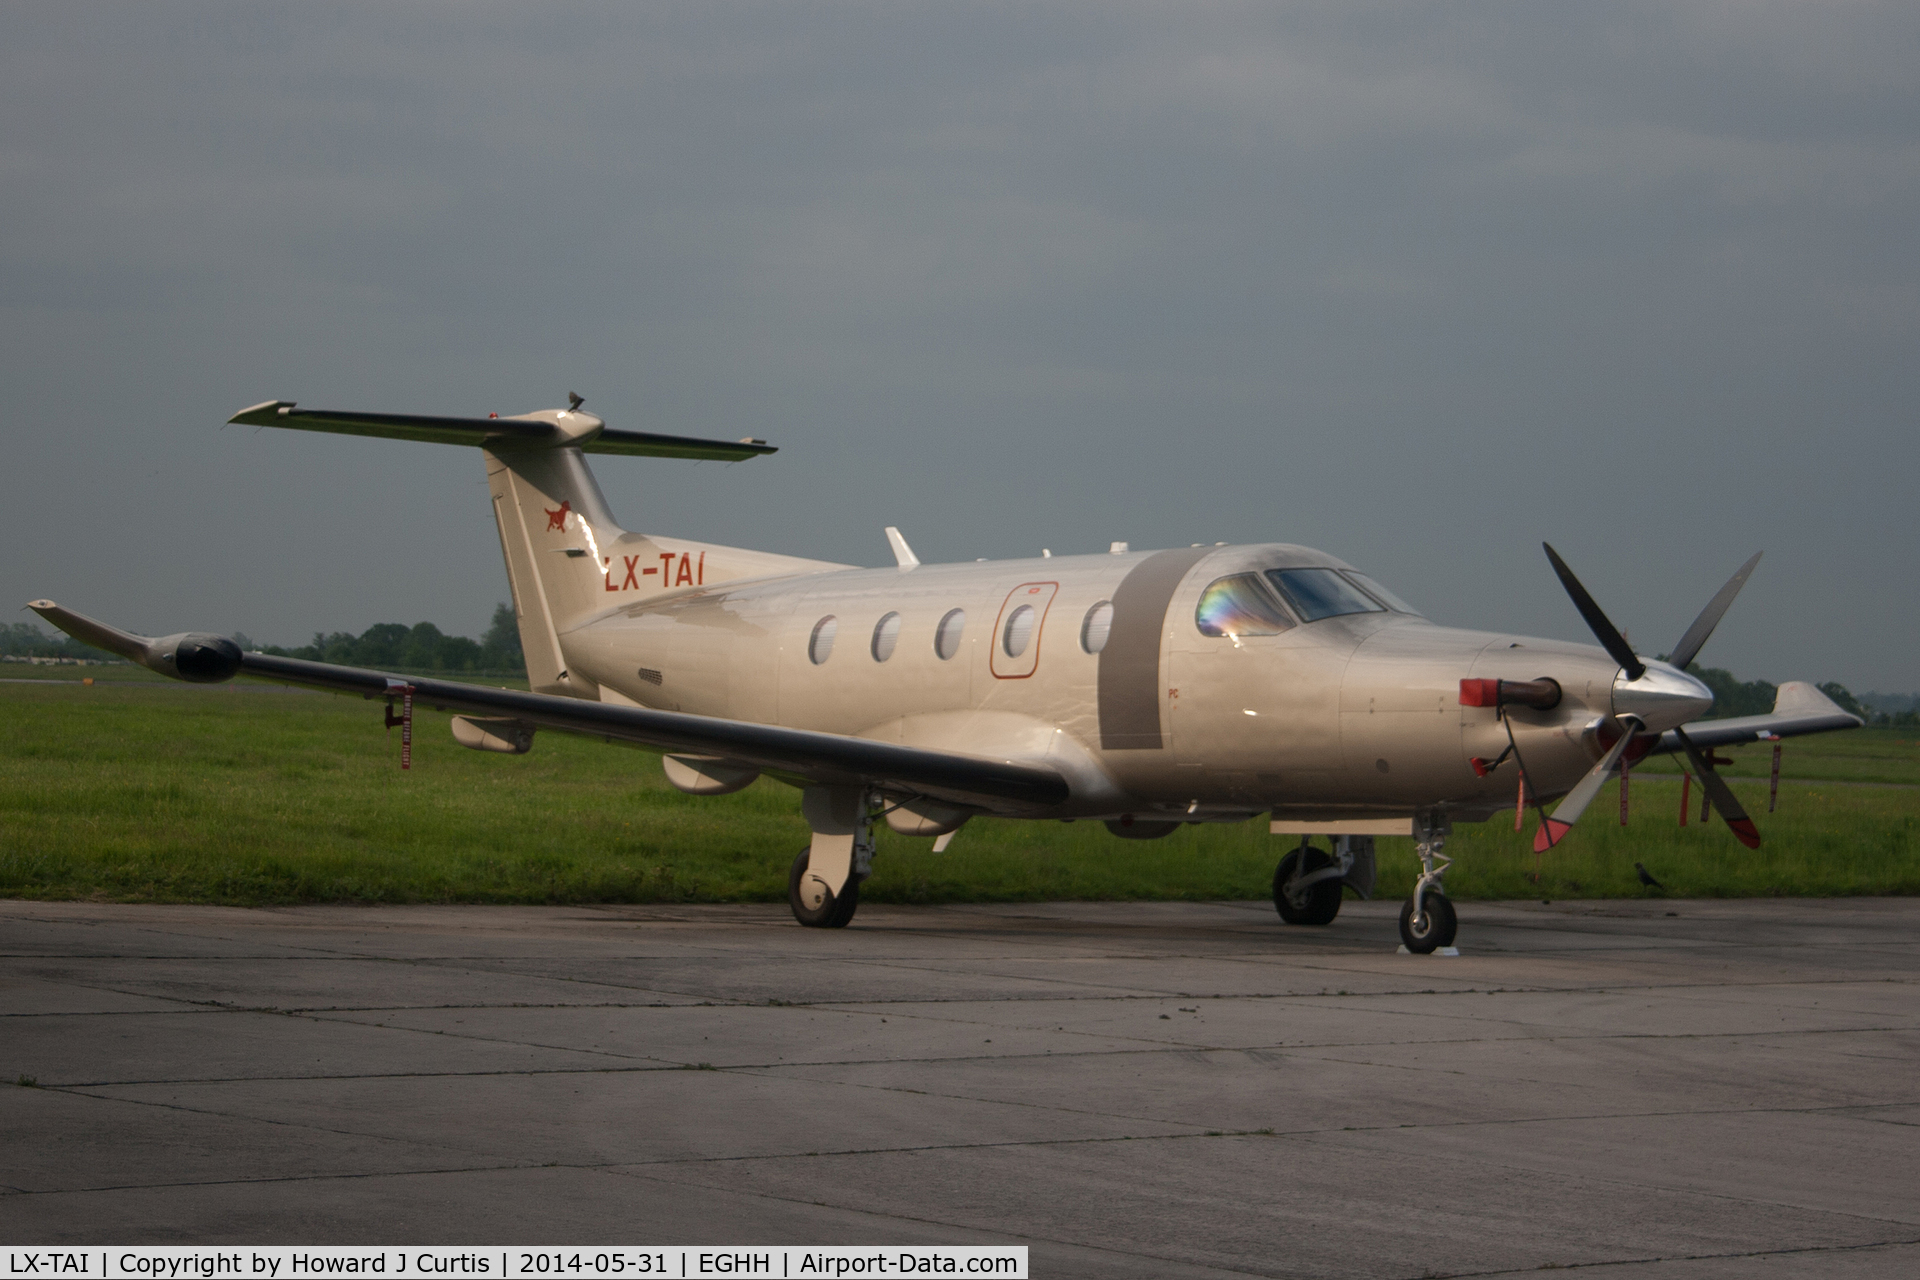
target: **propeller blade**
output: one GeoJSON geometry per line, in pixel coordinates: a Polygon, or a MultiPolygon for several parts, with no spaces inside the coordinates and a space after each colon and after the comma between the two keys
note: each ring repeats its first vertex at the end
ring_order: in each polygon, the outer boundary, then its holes
{"type": "Polygon", "coordinates": [[[1555,571],[1576,607],[1604,649],[1625,671],[1629,681],[1639,680],[1645,672],[1645,666],[1552,546],[1543,542],[1543,546],[1555,571]]]}
{"type": "Polygon", "coordinates": [[[1542,825],[1536,833],[1533,848],[1534,853],[1544,853],[1562,839],[1597,795],[1634,736],[1643,727],[1635,718],[1623,717],[1617,721],[1622,731],[1620,737],[1602,759],[1562,800],[1552,815],[1543,815],[1542,825]]]}
{"type": "Polygon", "coordinates": [[[1758,849],[1762,841],[1756,826],[1748,816],[1730,788],[1682,729],[1676,728],[1674,732],[1692,764],[1696,773],[1713,804],[1739,841],[1748,849],[1758,849]]]}
{"type": "Polygon", "coordinates": [[[1755,553],[1727,582],[1694,621],[1674,649],[1669,658],[1670,664],[1684,671],[1702,648],[1760,560],[1763,553],[1755,553]]]}

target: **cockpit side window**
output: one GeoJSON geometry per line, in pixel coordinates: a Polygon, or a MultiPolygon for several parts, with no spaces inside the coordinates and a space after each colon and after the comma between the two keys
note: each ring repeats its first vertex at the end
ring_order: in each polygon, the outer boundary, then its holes
{"type": "Polygon", "coordinates": [[[1258,574],[1248,573],[1222,578],[1209,585],[1202,594],[1196,612],[1196,625],[1201,633],[1209,636],[1238,638],[1245,636],[1275,635],[1290,629],[1294,624],[1263,584],[1258,574]]]}
{"type": "Polygon", "coordinates": [[[1422,617],[1419,611],[1369,576],[1352,570],[1343,570],[1342,574],[1392,611],[1418,617],[1422,617]]]}
{"type": "Polygon", "coordinates": [[[1330,617],[1370,612],[1385,612],[1386,607],[1372,598],[1336,570],[1329,568],[1270,570],[1265,575],[1302,620],[1311,622],[1330,617]]]}

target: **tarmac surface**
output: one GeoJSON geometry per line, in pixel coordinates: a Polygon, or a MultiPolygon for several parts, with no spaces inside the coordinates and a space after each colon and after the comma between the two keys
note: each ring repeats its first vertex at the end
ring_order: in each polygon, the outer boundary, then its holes
{"type": "Polygon", "coordinates": [[[1396,955],[1396,903],[1349,904],[1330,929],[1285,928],[1263,903],[865,907],[847,931],[801,930],[782,907],[315,907],[273,910],[0,901],[0,1239],[7,1243],[1029,1244],[1035,1277],[1488,1275],[1576,1265],[1591,1277],[1920,1276],[1920,900],[1649,901],[1461,905],[1460,958],[1396,955]]]}

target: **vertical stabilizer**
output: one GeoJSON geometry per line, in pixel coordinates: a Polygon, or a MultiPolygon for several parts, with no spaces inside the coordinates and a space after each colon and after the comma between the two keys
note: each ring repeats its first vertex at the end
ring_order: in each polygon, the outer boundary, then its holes
{"type": "Polygon", "coordinates": [[[604,605],[601,592],[603,567],[608,556],[601,551],[623,537],[579,449],[571,447],[526,449],[498,446],[485,450],[493,508],[501,538],[531,688],[537,692],[597,699],[600,693],[595,682],[568,672],[560,635],[604,605]]]}

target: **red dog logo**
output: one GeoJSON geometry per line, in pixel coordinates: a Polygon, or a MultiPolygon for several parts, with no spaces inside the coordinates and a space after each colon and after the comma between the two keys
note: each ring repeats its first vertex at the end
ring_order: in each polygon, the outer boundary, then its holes
{"type": "Polygon", "coordinates": [[[570,500],[563,500],[557,510],[543,508],[548,518],[547,531],[564,531],[566,519],[571,512],[570,500]]]}

